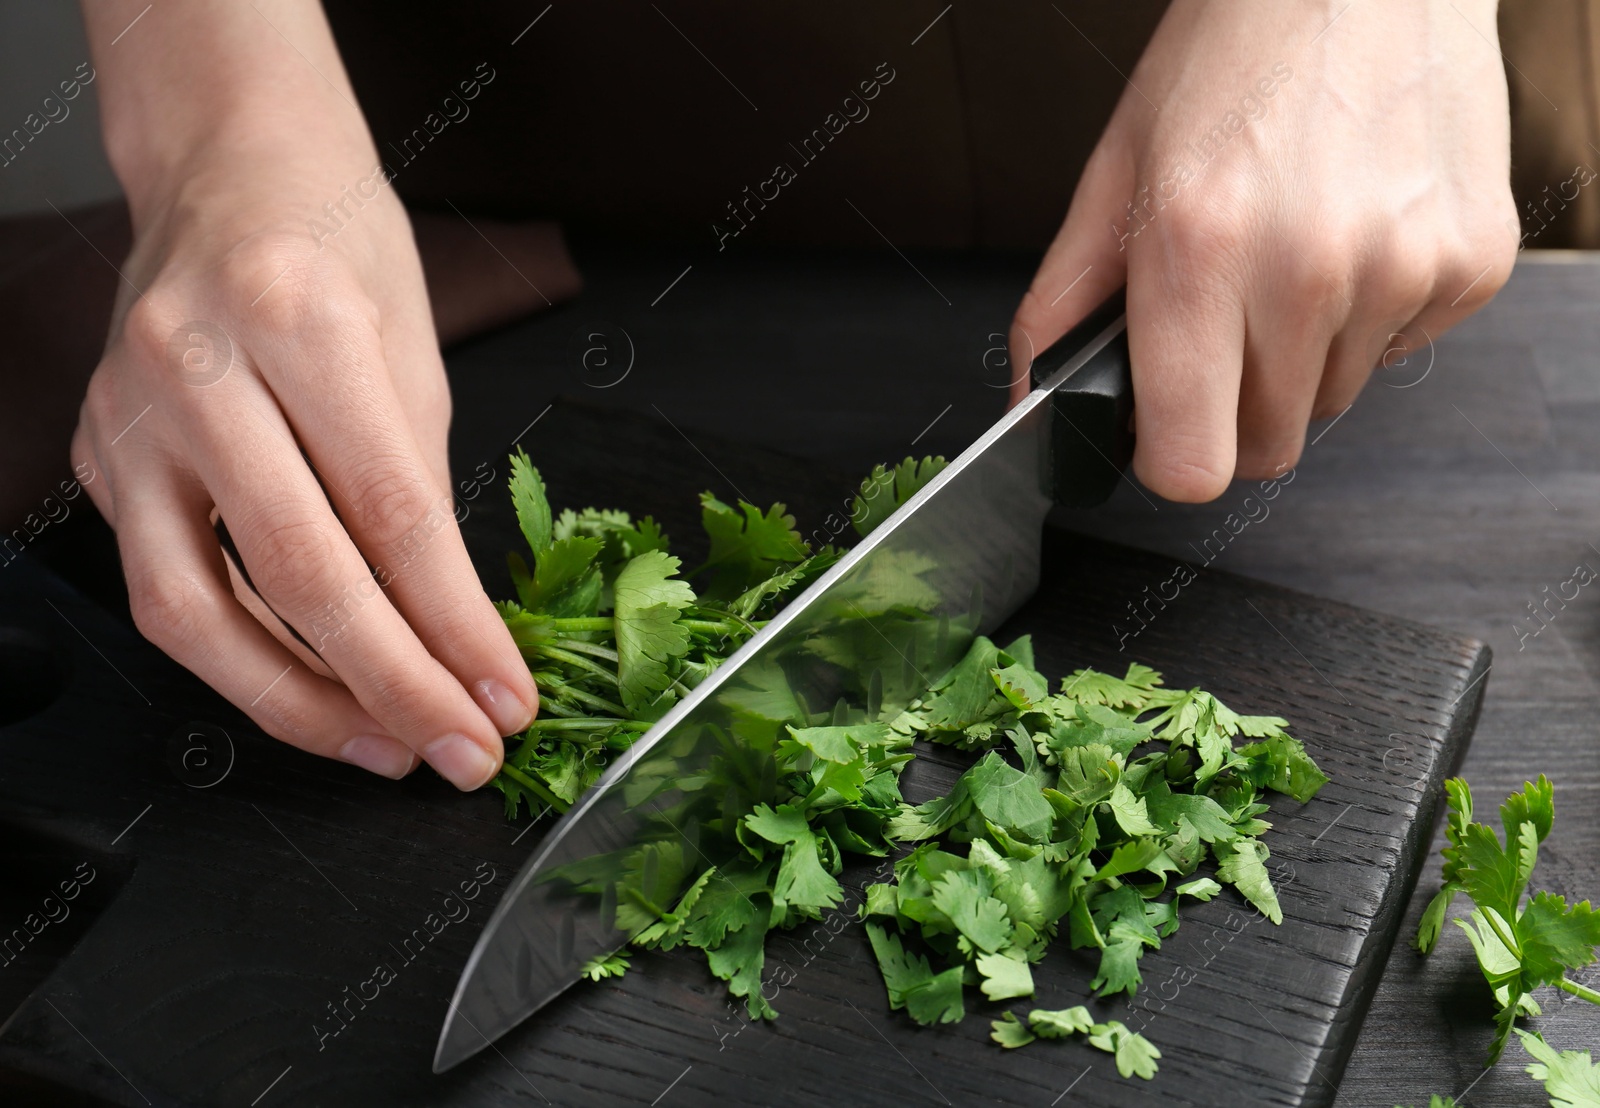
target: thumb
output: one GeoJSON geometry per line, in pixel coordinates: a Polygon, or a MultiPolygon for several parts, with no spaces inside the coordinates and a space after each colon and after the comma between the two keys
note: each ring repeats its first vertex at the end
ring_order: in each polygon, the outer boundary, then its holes
{"type": "Polygon", "coordinates": [[[1129,235],[1127,205],[1133,194],[1134,170],[1132,155],[1103,140],[1090,157],[1081,176],[1064,222],[1016,310],[1008,337],[1014,375],[1009,399],[1014,404],[1026,396],[1031,387],[1028,370],[1033,360],[1126,282],[1127,258],[1124,247],[1129,235]]]}

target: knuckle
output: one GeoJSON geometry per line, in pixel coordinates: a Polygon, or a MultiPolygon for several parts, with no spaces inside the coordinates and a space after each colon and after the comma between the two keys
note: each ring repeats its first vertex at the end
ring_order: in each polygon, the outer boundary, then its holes
{"type": "Polygon", "coordinates": [[[1386,311],[1392,314],[1403,311],[1413,314],[1427,304],[1433,294],[1439,275],[1439,267],[1436,253],[1429,244],[1397,238],[1388,240],[1377,260],[1377,271],[1382,275],[1386,311]]]}
{"type": "Polygon", "coordinates": [[[363,465],[353,484],[355,492],[351,523],[357,531],[371,542],[386,550],[428,537],[442,525],[433,526],[437,514],[451,519],[451,513],[442,512],[428,485],[407,460],[385,458],[371,460],[363,465]]]}
{"type": "Polygon", "coordinates": [[[1346,307],[1352,303],[1355,296],[1354,263],[1360,252],[1360,236],[1344,225],[1283,232],[1286,255],[1280,272],[1291,297],[1299,304],[1320,309],[1346,307]]]}
{"type": "Polygon", "coordinates": [[[311,334],[326,342],[354,345],[358,343],[375,345],[379,332],[379,315],[373,300],[361,293],[338,287],[298,296],[292,300],[286,323],[295,335],[311,334]]]}
{"type": "Polygon", "coordinates": [[[303,245],[289,236],[273,234],[252,234],[235,244],[222,258],[219,268],[219,275],[222,286],[237,296],[253,299],[286,268],[304,260],[307,253],[303,245]]]}
{"type": "Polygon", "coordinates": [[[123,319],[120,341],[137,362],[149,365],[158,365],[167,359],[169,343],[176,329],[182,325],[186,317],[181,306],[159,291],[153,291],[137,300],[130,306],[123,319]]]}
{"type": "Polygon", "coordinates": [[[433,692],[432,676],[417,665],[385,658],[386,664],[366,677],[360,690],[362,700],[374,716],[382,720],[392,734],[430,734],[449,728],[439,721],[441,699],[433,692]]]}
{"type": "Polygon", "coordinates": [[[1232,267],[1246,253],[1252,233],[1252,220],[1248,213],[1225,197],[1208,193],[1196,196],[1194,204],[1173,208],[1170,220],[1155,225],[1160,228],[1158,240],[1175,267],[1188,273],[1227,266],[1232,267]]]}
{"type": "Polygon", "coordinates": [[[150,641],[169,654],[202,641],[213,603],[211,595],[202,582],[187,574],[166,569],[155,568],[138,577],[129,590],[130,609],[136,628],[150,641]]]}
{"type": "Polygon", "coordinates": [[[253,546],[255,556],[251,568],[252,577],[259,590],[270,599],[286,604],[296,610],[310,610],[326,587],[338,560],[338,548],[334,538],[322,523],[314,519],[278,518],[265,521],[253,546]]]}

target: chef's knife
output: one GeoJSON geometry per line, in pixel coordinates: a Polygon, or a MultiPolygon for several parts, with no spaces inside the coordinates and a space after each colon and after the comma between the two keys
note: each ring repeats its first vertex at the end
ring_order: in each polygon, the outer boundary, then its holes
{"type": "Polygon", "coordinates": [[[1132,452],[1132,391],[1121,292],[1033,362],[1034,391],[767,624],[628,749],[552,828],[500,901],[465,966],[441,1032],[433,1067],[439,1073],[480,1051],[578,980],[585,962],[618,949],[680,895],[690,878],[736,855],[736,819],[772,787],[780,720],[847,722],[881,714],[921,692],[965,653],[974,636],[994,630],[1034,592],[1039,582],[1043,523],[1052,503],[1087,505],[1109,496],[1132,452]]]}

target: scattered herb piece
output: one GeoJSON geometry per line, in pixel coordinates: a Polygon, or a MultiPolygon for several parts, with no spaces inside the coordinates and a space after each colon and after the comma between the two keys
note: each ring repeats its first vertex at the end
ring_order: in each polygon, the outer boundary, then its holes
{"type": "Polygon", "coordinates": [[[1525,1069],[1533,1078],[1543,1083],[1553,1108],[1600,1108],[1600,1068],[1592,1062],[1589,1052],[1567,1051],[1558,1052],[1548,1045],[1541,1035],[1517,1028],[1517,1033],[1526,1051],[1534,1060],[1525,1069]]]}
{"type": "Polygon", "coordinates": [[[1495,1000],[1497,1030],[1486,1064],[1493,1065],[1505,1050],[1518,1015],[1538,1016],[1540,1011],[1532,990],[1550,984],[1592,1003],[1600,1003],[1600,993],[1566,976],[1566,971],[1583,968],[1594,961],[1600,940],[1600,915],[1585,901],[1569,906],[1562,896],[1540,891],[1523,902],[1529,879],[1537,862],[1539,846],[1550,833],[1554,817],[1553,786],[1544,775],[1510,795],[1500,809],[1504,840],[1487,824],[1474,822],[1471,790],[1463,778],[1446,781],[1448,813],[1442,887],[1424,911],[1414,945],[1425,955],[1438,943],[1446,914],[1457,895],[1466,894],[1475,905],[1467,918],[1453,920],[1468,936],[1495,1000]]]}

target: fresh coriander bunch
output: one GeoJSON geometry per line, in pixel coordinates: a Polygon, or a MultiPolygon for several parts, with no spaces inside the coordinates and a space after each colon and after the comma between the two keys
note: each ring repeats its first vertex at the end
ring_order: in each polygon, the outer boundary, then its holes
{"type": "Polygon", "coordinates": [[[600,775],[616,753],[626,748],[761,627],[787,593],[802,587],[838,559],[832,546],[812,552],[781,503],[764,511],[744,502],[733,508],[706,492],[701,498],[702,520],[711,547],[706,562],[684,575],[667,537],[649,515],[635,522],[627,512],[590,508],[553,515],[540,474],[521,450],[511,457],[510,492],[533,565],[515,551],[507,559],[518,600],[497,604],[542,694],[540,716],[520,738],[493,783],[505,794],[508,818],[527,800],[561,813],[600,775]]]}
{"type": "MultiPolygon", "coordinates": [[[[635,520],[625,511],[590,508],[553,513],[540,473],[520,448],[511,460],[510,493],[533,566],[520,552],[507,555],[518,599],[497,604],[539,687],[541,715],[520,737],[493,783],[505,796],[508,819],[527,801],[531,811],[565,811],[614,758],[761,628],[783,603],[835,563],[842,552],[828,545],[812,550],[781,502],[763,510],[743,501],[731,507],[707,492],[700,496],[702,524],[710,547],[705,562],[685,573],[660,527],[648,516],[635,520]]],[[[850,517],[863,536],[944,468],[942,456],[876,467],[861,484],[850,517]]]]}

